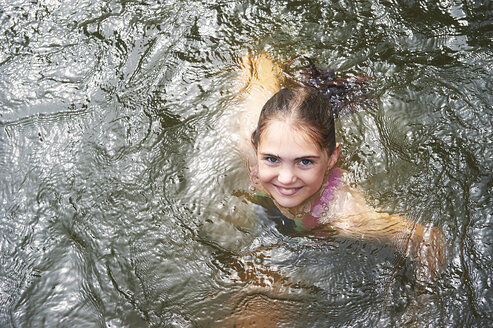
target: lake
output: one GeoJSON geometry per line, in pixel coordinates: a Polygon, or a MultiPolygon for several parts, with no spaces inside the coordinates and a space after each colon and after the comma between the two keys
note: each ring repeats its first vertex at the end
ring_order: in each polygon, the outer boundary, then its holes
{"type": "Polygon", "coordinates": [[[0,327],[486,327],[493,323],[493,2],[468,0],[412,1],[389,0],[353,1],[192,1],[0,0],[0,327]],[[299,54],[310,57],[321,67],[334,69],[337,75],[370,75],[371,108],[338,119],[336,133],[341,144],[345,168],[373,205],[393,213],[403,213],[421,224],[439,226],[449,243],[448,264],[441,277],[421,295],[415,292],[414,264],[389,247],[377,243],[297,234],[270,210],[249,202],[246,167],[237,142],[239,60],[243,55],[268,53],[280,64],[299,54]]]}

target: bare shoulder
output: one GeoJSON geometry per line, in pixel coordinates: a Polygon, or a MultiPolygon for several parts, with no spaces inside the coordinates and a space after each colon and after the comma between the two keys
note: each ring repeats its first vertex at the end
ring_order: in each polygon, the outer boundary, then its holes
{"type": "Polygon", "coordinates": [[[347,171],[341,170],[342,174],[342,178],[339,183],[339,184],[333,191],[333,198],[329,207],[329,217],[333,220],[344,218],[353,217],[367,213],[371,209],[367,204],[365,197],[358,187],[353,186],[350,182],[347,171]]]}
{"type": "Polygon", "coordinates": [[[331,226],[343,236],[358,239],[363,238],[378,239],[382,241],[386,241],[395,240],[404,234],[412,224],[410,220],[384,212],[379,211],[368,204],[365,196],[359,188],[352,186],[346,181],[341,183],[334,191],[334,197],[330,209],[331,226]]]}

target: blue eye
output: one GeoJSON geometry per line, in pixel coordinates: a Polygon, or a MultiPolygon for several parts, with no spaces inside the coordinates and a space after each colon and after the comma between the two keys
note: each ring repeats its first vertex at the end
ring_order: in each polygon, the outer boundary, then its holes
{"type": "Polygon", "coordinates": [[[300,162],[301,165],[304,166],[308,166],[314,163],[312,162],[314,161],[312,161],[308,159],[301,159],[300,162]]]}
{"type": "Polygon", "coordinates": [[[266,157],[265,160],[270,163],[277,163],[278,161],[278,159],[274,157],[266,157]]]}

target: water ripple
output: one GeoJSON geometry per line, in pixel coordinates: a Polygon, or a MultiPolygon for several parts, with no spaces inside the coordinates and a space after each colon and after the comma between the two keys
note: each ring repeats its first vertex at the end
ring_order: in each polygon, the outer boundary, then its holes
{"type": "Polygon", "coordinates": [[[485,326],[491,321],[492,295],[491,173],[492,147],[492,4],[470,1],[286,1],[137,1],[0,1],[0,305],[0,326],[74,325],[88,326],[221,326],[272,322],[282,326],[390,327],[408,325],[485,326]],[[374,205],[393,212],[406,213],[421,223],[441,226],[450,244],[449,264],[441,280],[422,295],[415,291],[414,264],[383,245],[331,238],[323,240],[295,232],[274,213],[254,207],[244,197],[249,181],[230,126],[237,112],[233,83],[239,56],[260,51],[268,51],[280,62],[302,53],[343,74],[370,74],[373,106],[337,121],[337,131],[345,158],[344,165],[374,205]]]}

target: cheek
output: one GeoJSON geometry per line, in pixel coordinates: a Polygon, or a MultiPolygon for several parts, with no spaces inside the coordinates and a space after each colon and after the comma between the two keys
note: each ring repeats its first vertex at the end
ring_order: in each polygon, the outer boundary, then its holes
{"type": "Polygon", "coordinates": [[[320,187],[318,186],[322,184],[325,172],[325,170],[323,169],[317,169],[319,170],[314,170],[310,172],[308,172],[303,176],[304,182],[311,185],[315,185],[315,187],[320,187]]]}
{"type": "Polygon", "coordinates": [[[269,181],[272,180],[275,176],[275,170],[265,165],[259,165],[258,168],[258,177],[261,182],[269,181]]]}

